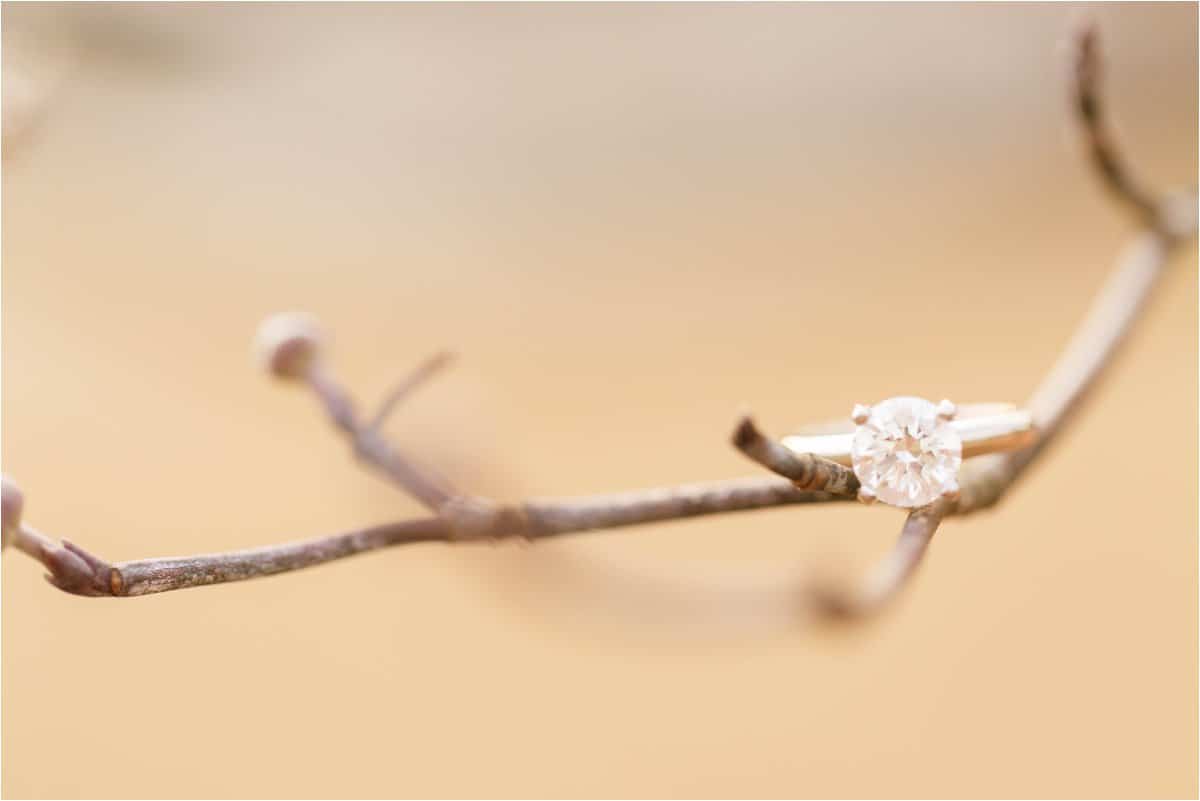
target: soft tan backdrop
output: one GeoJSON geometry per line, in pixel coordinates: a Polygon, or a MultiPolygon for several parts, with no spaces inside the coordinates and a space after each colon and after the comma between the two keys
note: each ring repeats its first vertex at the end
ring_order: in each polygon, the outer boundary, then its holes
{"type": "MultiPolygon", "coordinates": [[[[404,409],[391,433],[473,489],[502,498],[609,490],[751,473],[726,440],[738,410],[751,407],[773,431],[899,392],[1020,401],[1055,357],[1130,230],[1081,161],[1065,109],[1061,37],[1075,9],[1058,6],[194,6],[4,7],[5,103],[25,102],[3,171],[3,466],[26,486],[30,521],[117,560],[265,544],[413,514],[417,506],[357,469],[304,394],[269,382],[252,369],[248,346],[257,321],[275,309],[308,308],[329,326],[340,372],[368,399],[435,347],[452,346],[463,360],[404,409]]],[[[1196,258],[1186,252],[1086,416],[997,513],[945,525],[914,585],[881,620],[841,632],[796,617],[783,583],[803,564],[854,576],[890,545],[902,518],[891,509],[794,509],[586,535],[546,546],[412,547],[269,580],[124,601],[75,599],[48,588],[28,558],[6,554],[3,566],[3,793],[9,796],[864,796],[1188,796],[1197,794],[1196,258]]],[[[1159,184],[1190,181],[1196,173],[1196,7],[1102,7],[1119,131],[1142,171],[1159,184]]]]}

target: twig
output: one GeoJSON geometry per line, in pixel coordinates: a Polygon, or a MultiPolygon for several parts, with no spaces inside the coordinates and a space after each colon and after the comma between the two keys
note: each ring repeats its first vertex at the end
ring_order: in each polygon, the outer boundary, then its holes
{"type": "Polygon", "coordinates": [[[964,464],[963,491],[953,513],[962,515],[994,505],[1030,464],[1045,451],[1072,419],[1088,393],[1094,388],[1132,327],[1164,272],[1171,250],[1172,240],[1162,233],[1151,231],[1139,235],[1122,254],[1113,273],[1099,293],[1086,317],[1051,370],[1027,402],[1039,432],[1039,438],[1028,448],[1010,454],[985,457],[964,464]]]}
{"type": "Polygon", "coordinates": [[[137,596],[191,587],[242,580],[300,569],[387,546],[444,540],[447,536],[447,523],[437,517],[387,524],[301,542],[226,553],[177,558],[146,559],[117,564],[109,568],[109,594],[116,596],[137,596]]]}
{"type": "Polygon", "coordinates": [[[830,493],[854,497],[859,489],[859,481],[852,470],[829,460],[810,454],[797,454],[777,442],[766,437],[757,427],[751,417],[745,416],[736,428],[732,439],[734,446],[752,460],[766,468],[790,480],[798,489],[805,490],[819,487],[830,493]]]}
{"type": "Polygon", "coordinates": [[[376,413],[366,427],[377,432],[401,401],[453,361],[453,354],[443,350],[428,358],[404,378],[385,396],[376,413]]]}
{"type": "MultiPolygon", "coordinates": [[[[67,541],[59,545],[22,522],[23,498],[14,484],[4,479],[3,541],[45,564],[56,587],[78,595],[131,596],[240,580],[294,570],[383,547],[432,541],[455,542],[514,537],[537,539],[563,534],[777,506],[851,500],[859,487],[855,475],[846,468],[813,455],[797,456],[763,435],[748,417],[734,431],[733,444],[752,460],[783,477],[746,478],[582,498],[535,500],[511,506],[459,492],[441,476],[409,459],[386,441],[378,429],[405,396],[446,362],[444,355],[427,360],[387,395],[369,422],[361,422],[347,392],[335,381],[321,357],[321,336],[310,319],[284,314],[267,321],[259,335],[264,365],[277,376],[305,383],[314,391],[334,425],[349,438],[358,458],[436,512],[433,516],[278,546],[192,557],[138,560],[111,565],[67,541]]],[[[810,587],[817,608],[839,618],[857,617],[884,607],[914,573],[942,519],[993,506],[1073,417],[1137,319],[1176,245],[1196,234],[1196,199],[1193,192],[1159,201],[1133,180],[1113,145],[1098,97],[1098,69],[1094,30],[1086,27],[1076,40],[1075,103],[1095,165],[1110,187],[1147,227],[1126,252],[1069,345],[1028,402],[1042,436],[1030,447],[1012,454],[977,457],[964,463],[959,479],[961,493],[957,501],[941,501],[909,513],[896,545],[855,592],[810,587]]]]}
{"type": "MultiPolygon", "coordinates": [[[[529,522],[525,527],[517,526],[518,535],[533,538],[707,515],[792,505],[854,500],[854,495],[842,491],[823,491],[815,487],[806,491],[798,490],[790,482],[771,478],[751,477],[579,498],[529,502],[518,507],[518,515],[529,522]]],[[[502,528],[489,536],[502,536],[508,532],[502,528]]]]}
{"type": "Polygon", "coordinates": [[[333,425],[347,436],[357,457],[435,512],[459,494],[446,479],[427,467],[418,465],[389,444],[378,428],[399,400],[434,373],[448,358],[443,355],[426,361],[402,381],[385,399],[370,425],[361,422],[350,396],[332,376],[322,357],[324,338],[315,321],[307,315],[295,313],[273,315],[261,325],[256,338],[259,359],[264,369],[281,379],[301,382],[309,386],[322,404],[333,425]]]}
{"type": "Polygon", "coordinates": [[[1070,343],[1028,402],[1040,435],[1033,445],[1017,452],[979,457],[964,463],[959,478],[961,490],[958,501],[927,514],[921,509],[910,515],[895,546],[865,582],[857,596],[817,584],[811,590],[820,610],[842,619],[877,611],[913,574],[941,520],[946,516],[969,514],[995,505],[1072,418],[1089,390],[1097,384],[1164,271],[1170,251],[1170,239],[1160,232],[1142,233],[1126,251],[1070,343]]]}
{"type": "Polygon", "coordinates": [[[239,551],[183,557],[154,558],[110,564],[67,541],[59,546],[27,525],[19,524],[14,546],[46,565],[50,582],[68,593],[90,596],[136,596],[241,580],[291,571],[385,547],[437,541],[446,542],[522,537],[532,540],[565,534],[714,514],[850,498],[819,492],[801,492],[783,480],[756,477],[582,498],[535,500],[513,507],[495,505],[481,498],[458,498],[447,504],[441,516],[402,521],[299,542],[239,551]]]}
{"type": "Polygon", "coordinates": [[[839,617],[853,617],[876,610],[895,594],[913,574],[941,520],[948,515],[963,515],[989,507],[999,500],[1077,412],[1086,394],[1095,386],[1133,326],[1165,268],[1174,245],[1196,234],[1196,194],[1182,194],[1160,201],[1134,180],[1112,138],[1100,99],[1100,62],[1095,27],[1089,22],[1079,27],[1073,42],[1074,64],[1072,92],[1083,138],[1087,143],[1094,165],[1114,195],[1125,204],[1147,229],[1129,246],[1061,356],[1027,402],[1040,436],[1032,445],[1014,453],[982,456],[965,463],[959,477],[961,492],[956,502],[911,513],[898,541],[855,596],[814,587],[812,591],[820,609],[839,617]]]}
{"type": "Polygon", "coordinates": [[[896,545],[871,571],[857,592],[848,592],[843,588],[827,586],[821,583],[812,583],[809,595],[818,611],[833,618],[850,619],[874,613],[887,604],[900,590],[916,571],[934,534],[949,511],[947,502],[940,501],[925,507],[913,510],[907,517],[896,545]]]}
{"type": "Polygon", "coordinates": [[[1078,24],[1072,44],[1074,79],[1071,84],[1073,103],[1080,120],[1083,139],[1095,168],[1115,197],[1125,204],[1144,225],[1153,228],[1158,227],[1162,221],[1157,197],[1132,176],[1114,141],[1109,121],[1105,115],[1101,92],[1102,82],[1102,70],[1096,26],[1092,19],[1084,19],[1078,24]]]}
{"type": "Polygon", "coordinates": [[[447,480],[431,468],[418,464],[390,445],[377,427],[361,423],[345,390],[333,379],[320,359],[314,357],[302,376],[324,406],[332,422],[348,436],[356,456],[365,463],[379,470],[396,485],[416,498],[431,510],[436,511],[459,494],[447,480]]]}

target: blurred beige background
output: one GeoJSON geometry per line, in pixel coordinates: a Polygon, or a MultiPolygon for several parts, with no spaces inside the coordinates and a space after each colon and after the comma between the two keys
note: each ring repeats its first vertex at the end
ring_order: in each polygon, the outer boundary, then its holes
{"type": "MultiPolygon", "coordinates": [[[[3,468],[24,484],[30,522],[115,560],[248,547],[412,515],[417,505],[356,468],[309,398],[254,371],[248,349],[257,321],[274,310],[307,308],[329,327],[339,371],[365,402],[434,348],[453,347],[463,359],[396,417],[391,434],[473,490],[502,498],[614,490],[753,473],[726,442],[738,411],[749,407],[774,431],[895,393],[1020,401],[1052,362],[1131,230],[1080,158],[1065,107],[1063,32],[1080,8],[1050,5],[4,6],[5,104],[23,102],[23,130],[7,139],[3,181],[3,468]]],[[[551,545],[396,549],[285,577],[130,600],[84,600],[55,592],[22,554],[3,558],[3,794],[13,797],[379,796],[1196,796],[1197,784],[1196,255],[1186,251],[1084,417],[998,512],[945,525],[916,581],[883,618],[847,631],[814,626],[796,614],[790,589],[803,566],[855,576],[890,546],[902,517],[889,509],[789,509],[578,536],[551,545]]],[[[1099,7],[1120,136],[1145,176],[1162,186],[1193,181],[1197,168],[1196,7],[1144,5],[1099,7]]]]}

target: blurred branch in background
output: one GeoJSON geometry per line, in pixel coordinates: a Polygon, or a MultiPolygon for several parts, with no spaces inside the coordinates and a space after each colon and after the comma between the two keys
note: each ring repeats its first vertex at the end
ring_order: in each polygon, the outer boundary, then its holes
{"type": "Polygon", "coordinates": [[[6,39],[0,73],[0,93],[3,99],[0,121],[0,152],[6,161],[17,154],[34,138],[45,119],[66,76],[74,67],[77,56],[71,43],[57,40],[43,30],[23,30],[23,35],[14,35],[6,39]]]}
{"type": "MultiPolygon", "coordinates": [[[[398,403],[445,364],[448,356],[434,356],[397,385],[370,417],[361,416],[324,358],[320,333],[312,321],[294,314],[270,318],[260,330],[259,344],[267,370],[279,377],[307,385],[316,395],[334,426],[348,438],[358,460],[428,507],[430,516],[283,545],[194,557],[149,559],[110,564],[68,541],[56,543],[24,522],[21,490],[6,478],[3,487],[3,541],[44,564],[50,582],[66,592],[87,596],[133,596],[246,579],[295,570],[387,546],[429,541],[464,542],[513,537],[535,540],[568,533],[795,504],[853,500],[859,484],[851,470],[811,455],[795,455],[765,436],[748,417],[734,431],[733,444],[749,458],[777,474],[607,495],[505,504],[463,492],[388,442],[379,428],[398,403]]],[[[1070,343],[1028,402],[1041,435],[1033,445],[1011,454],[978,457],[963,464],[960,496],[909,512],[896,545],[859,587],[810,586],[805,594],[819,613],[852,618],[880,609],[914,573],[940,523],[948,516],[966,514],[995,505],[1079,410],[1082,398],[1094,385],[1133,326],[1175,247],[1196,234],[1196,192],[1159,196],[1144,188],[1132,175],[1114,145],[1101,103],[1096,33],[1085,25],[1074,36],[1073,102],[1091,157],[1106,186],[1132,211],[1142,227],[1070,343]]]]}

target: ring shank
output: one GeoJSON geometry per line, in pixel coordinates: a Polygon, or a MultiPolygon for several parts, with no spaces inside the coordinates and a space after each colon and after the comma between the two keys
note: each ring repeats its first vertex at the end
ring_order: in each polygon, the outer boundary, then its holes
{"type": "MultiPolygon", "coordinates": [[[[956,417],[949,424],[963,441],[963,459],[981,455],[1018,450],[1034,442],[1037,435],[1030,411],[1007,404],[972,404],[960,406],[956,417]]],[[[846,422],[805,426],[798,433],[782,438],[782,445],[795,453],[815,455],[851,467],[851,448],[854,435],[853,424],[846,422]]]]}

